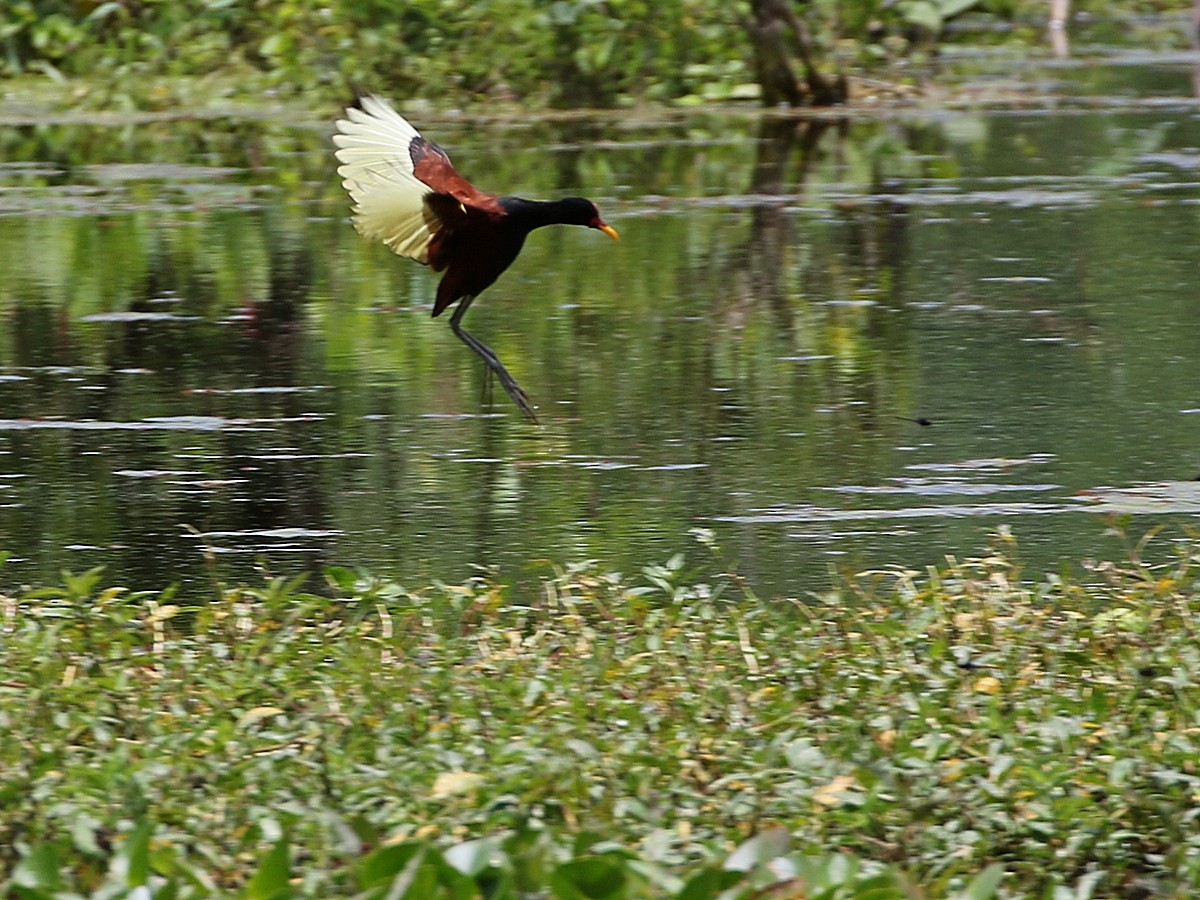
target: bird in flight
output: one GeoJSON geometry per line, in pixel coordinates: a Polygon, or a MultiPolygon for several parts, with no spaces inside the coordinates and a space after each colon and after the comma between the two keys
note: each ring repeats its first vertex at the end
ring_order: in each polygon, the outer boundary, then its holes
{"type": "Polygon", "coordinates": [[[461,320],[472,302],[515,261],[529,232],[546,225],[567,224],[590,227],[617,239],[618,231],[603,221],[594,203],[579,196],[544,202],[480,192],[456,171],[446,153],[437,144],[422,137],[385,99],[367,94],[336,123],[335,154],[341,164],[337,170],[353,202],[353,224],[362,236],[383,241],[392,251],[443,272],[433,307],[434,318],[458,301],[449,323],[455,335],[482,359],[529,421],[538,422],[528,397],[491,348],[462,328],[461,320]]]}

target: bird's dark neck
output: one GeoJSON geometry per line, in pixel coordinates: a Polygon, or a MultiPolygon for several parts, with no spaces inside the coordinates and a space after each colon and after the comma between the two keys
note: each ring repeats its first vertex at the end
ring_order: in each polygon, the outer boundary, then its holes
{"type": "Polygon", "coordinates": [[[573,198],[549,201],[530,200],[517,197],[501,197],[499,203],[506,213],[509,224],[525,233],[544,226],[562,224],[585,224],[579,220],[578,202],[573,198]]]}

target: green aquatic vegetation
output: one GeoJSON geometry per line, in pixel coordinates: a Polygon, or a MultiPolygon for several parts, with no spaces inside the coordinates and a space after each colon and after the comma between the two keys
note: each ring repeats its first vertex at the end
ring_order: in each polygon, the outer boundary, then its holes
{"type": "MultiPolygon", "coordinates": [[[[56,588],[8,590],[0,605],[0,864],[9,896],[67,896],[710,897],[1187,896],[1200,884],[1200,777],[1196,771],[1200,715],[1195,610],[1200,547],[1182,542],[1169,564],[1092,564],[1081,578],[1023,573],[1010,538],[1001,536],[993,553],[925,572],[891,568],[840,580],[818,595],[766,600],[751,595],[735,573],[704,583],[691,576],[684,554],[624,576],[589,561],[546,572],[535,590],[510,588],[489,579],[414,587],[334,567],[319,590],[280,579],[196,597],[107,586],[100,571],[66,576],[56,588]]],[[[697,533],[705,552],[716,552],[708,532],[697,533]]]]}

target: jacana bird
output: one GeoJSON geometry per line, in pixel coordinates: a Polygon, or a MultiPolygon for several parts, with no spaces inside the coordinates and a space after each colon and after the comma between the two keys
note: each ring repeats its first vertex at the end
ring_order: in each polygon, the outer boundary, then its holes
{"type": "Polygon", "coordinates": [[[579,196],[545,202],[480,192],[456,171],[444,150],[422,136],[381,97],[368,95],[346,110],[347,118],[339,120],[334,140],[342,183],[353,201],[353,224],[362,236],[379,239],[398,255],[409,257],[442,273],[432,313],[434,318],[458,301],[449,323],[456,336],[481,358],[524,414],[534,423],[538,422],[526,393],[501,363],[494,351],[462,328],[460,322],[473,300],[514,262],[530,232],[546,225],[565,224],[587,226],[618,239],[618,232],[602,220],[595,203],[579,196]]]}

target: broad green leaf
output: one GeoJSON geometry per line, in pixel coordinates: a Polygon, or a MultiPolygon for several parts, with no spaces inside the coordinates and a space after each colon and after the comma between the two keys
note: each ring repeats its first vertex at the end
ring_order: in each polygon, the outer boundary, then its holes
{"type": "Polygon", "coordinates": [[[438,883],[437,873],[435,867],[426,863],[427,855],[431,852],[428,847],[420,846],[417,853],[412,857],[401,872],[394,878],[383,897],[387,900],[424,900],[434,896],[438,883]]]}
{"type": "Polygon", "coordinates": [[[146,884],[149,876],[149,845],[150,837],[153,832],[153,823],[143,817],[135,826],[119,847],[112,861],[111,869],[113,876],[129,886],[134,887],[146,884]]]}
{"type": "Polygon", "coordinates": [[[381,846],[373,851],[357,865],[359,883],[363,887],[369,887],[389,882],[397,876],[422,849],[422,844],[412,841],[381,846]]]}
{"type": "Polygon", "coordinates": [[[1099,870],[1090,872],[1078,879],[1074,887],[1074,891],[1070,893],[1071,900],[1088,900],[1092,897],[1097,886],[1104,880],[1106,873],[1099,870]]]}
{"type": "Polygon", "coordinates": [[[715,866],[707,866],[691,876],[682,889],[676,896],[676,900],[712,900],[720,895],[724,891],[737,884],[744,877],[744,873],[736,871],[722,869],[715,866]]]}
{"type": "Polygon", "coordinates": [[[96,835],[99,820],[89,815],[77,812],[75,820],[70,827],[73,842],[76,848],[83,853],[92,856],[101,856],[105,855],[97,840],[96,835]]]}
{"type": "Polygon", "coordinates": [[[448,862],[444,854],[433,848],[428,848],[422,870],[428,870],[434,876],[437,886],[443,890],[438,896],[443,896],[448,900],[478,900],[480,893],[480,886],[488,881],[489,866],[485,865],[477,871],[478,880],[465,874],[448,862]]]}
{"type": "Polygon", "coordinates": [[[606,836],[596,831],[580,831],[574,838],[572,845],[572,856],[577,857],[582,857],[589,854],[598,855],[601,851],[593,849],[606,842],[606,836]]]}
{"type": "Polygon", "coordinates": [[[170,843],[152,843],[150,854],[151,869],[154,873],[169,876],[168,885],[175,885],[176,892],[185,885],[193,889],[188,896],[214,896],[218,893],[216,885],[208,872],[203,869],[202,864],[185,859],[180,851],[170,843]]]}
{"type": "Polygon", "coordinates": [[[724,865],[725,870],[747,872],[780,856],[785,852],[790,842],[791,836],[786,828],[772,828],[749,839],[743,843],[729,856],[724,865]]]}
{"type": "Polygon", "coordinates": [[[352,569],[342,566],[331,566],[325,569],[325,577],[330,583],[346,593],[351,593],[354,591],[359,579],[358,574],[352,569]]]}
{"type": "Polygon", "coordinates": [[[499,842],[491,838],[463,842],[444,851],[444,858],[447,863],[466,876],[475,877],[491,865],[493,859],[499,851],[499,842]]]}
{"type": "Polygon", "coordinates": [[[949,19],[978,5],[980,0],[940,0],[939,5],[939,12],[943,19],[949,19]]]}
{"type": "Polygon", "coordinates": [[[905,6],[903,13],[907,23],[927,30],[935,34],[939,32],[943,25],[943,19],[934,3],[929,0],[918,0],[905,6]]]}
{"type": "Polygon", "coordinates": [[[290,896],[291,890],[289,882],[290,874],[290,854],[287,838],[278,841],[263,857],[254,875],[246,885],[242,895],[245,900],[273,900],[290,896]]]}
{"type": "Polygon", "coordinates": [[[603,900],[622,896],[626,880],[625,868],[614,860],[603,856],[577,858],[561,864],[555,868],[550,877],[550,886],[554,896],[560,900],[603,900]]]}
{"type": "Polygon", "coordinates": [[[52,891],[58,889],[61,883],[58,854],[51,843],[42,843],[34,846],[30,853],[21,859],[12,873],[13,884],[22,887],[43,889],[52,891]]]}
{"type": "Polygon", "coordinates": [[[104,569],[104,566],[96,566],[79,575],[66,570],[61,571],[61,576],[68,595],[75,599],[81,599],[91,595],[94,588],[99,581],[104,569]]]}
{"type": "Polygon", "coordinates": [[[909,896],[893,875],[885,873],[862,880],[856,884],[853,896],[855,900],[904,900],[909,896]]]}
{"type": "Polygon", "coordinates": [[[117,2],[106,2],[100,4],[88,14],[84,21],[101,21],[107,18],[124,12],[124,8],[122,4],[117,2]]]}
{"type": "Polygon", "coordinates": [[[974,878],[961,895],[962,900],[991,900],[996,894],[1000,882],[1006,873],[1000,864],[993,864],[985,869],[974,878]]]}
{"type": "Polygon", "coordinates": [[[268,57],[278,55],[283,52],[289,43],[286,35],[280,32],[271,35],[261,42],[259,48],[259,52],[263,55],[268,57]]]}

